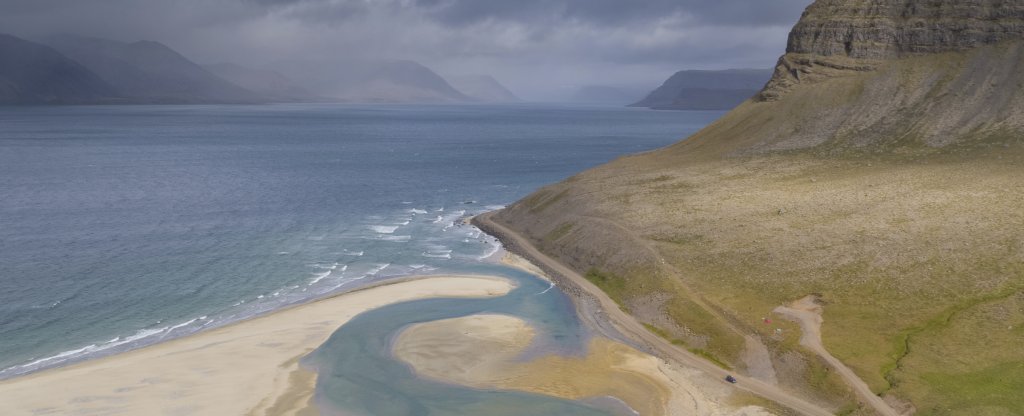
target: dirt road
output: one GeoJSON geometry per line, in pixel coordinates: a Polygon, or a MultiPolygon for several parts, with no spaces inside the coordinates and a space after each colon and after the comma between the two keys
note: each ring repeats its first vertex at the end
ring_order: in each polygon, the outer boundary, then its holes
{"type": "MultiPolygon", "coordinates": [[[[666,340],[650,332],[637,320],[620,309],[617,304],[601,290],[575,271],[541,252],[531,245],[528,240],[517,233],[491,219],[493,213],[485,213],[475,218],[474,223],[500,239],[508,249],[534,262],[546,271],[556,274],[566,279],[573,285],[598,301],[609,322],[614,325],[619,332],[637,342],[643,343],[656,351],[661,358],[704,371],[721,381],[729,372],[689,352],[673,345],[666,340]]],[[[805,415],[820,416],[833,415],[830,411],[795,396],[777,387],[749,377],[733,374],[738,379],[735,388],[744,390],[780,404],[805,415]]]]}
{"type": "Polygon", "coordinates": [[[821,313],[823,308],[816,303],[814,297],[809,296],[795,302],[789,306],[779,306],[773,312],[783,315],[796,322],[801,326],[802,332],[800,344],[809,349],[829,363],[858,395],[866,403],[876,410],[881,416],[899,416],[900,414],[881,398],[874,394],[866,383],[849,368],[827,351],[823,344],[820,330],[823,320],[821,313]]]}

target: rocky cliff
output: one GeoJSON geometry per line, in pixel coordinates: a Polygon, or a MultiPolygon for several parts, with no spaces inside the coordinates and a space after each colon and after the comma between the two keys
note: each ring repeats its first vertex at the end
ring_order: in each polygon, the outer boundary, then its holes
{"type": "Polygon", "coordinates": [[[591,279],[629,312],[672,341],[712,360],[768,382],[776,382],[842,414],[876,414],[875,404],[815,352],[801,346],[801,329],[771,311],[802,298],[815,299],[824,311],[823,345],[893,407],[908,414],[1024,414],[1024,403],[1015,392],[1024,389],[1024,331],[1024,239],[1017,230],[1024,229],[1024,56],[1024,0],[887,0],[855,1],[819,0],[808,8],[790,36],[789,47],[764,90],[697,134],[666,149],[623,158],[535,192],[491,217],[531,240],[536,247],[591,279]]]}
{"type": "Polygon", "coordinates": [[[813,3],[790,33],[786,54],[781,57],[770,81],[753,102],[739,108],[725,123],[732,133],[709,130],[690,141],[728,153],[743,154],[818,147],[829,152],[869,149],[874,146],[935,148],[1006,135],[1024,128],[1024,103],[1018,90],[1024,85],[1024,72],[1016,70],[1024,58],[1024,4],[1019,1],[989,0],[953,1],[889,0],[853,1],[826,0],[813,3]],[[716,139],[716,146],[708,146],[701,137],[706,136],[746,136],[728,143],[716,139]],[[789,116],[767,123],[764,114],[785,113],[789,116]],[[740,132],[757,128],[757,135],[740,132]]]}
{"type": "Polygon", "coordinates": [[[1005,40],[1018,40],[1024,33],[1024,5],[1017,1],[995,0],[922,1],[918,0],[828,0],[816,2],[808,8],[789,36],[787,53],[874,59],[902,57],[918,54],[957,51],[998,43],[1005,40]]]}

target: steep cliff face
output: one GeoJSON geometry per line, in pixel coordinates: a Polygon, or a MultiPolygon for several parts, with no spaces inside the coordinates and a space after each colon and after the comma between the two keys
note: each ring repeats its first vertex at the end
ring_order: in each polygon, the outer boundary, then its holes
{"type": "Polygon", "coordinates": [[[1024,62],[1024,41],[1008,40],[1000,43],[957,52],[946,52],[880,60],[788,54],[781,59],[775,74],[757,100],[747,102],[712,127],[695,136],[680,147],[700,147],[714,153],[734,155],[809,149],[825,153],[856,151],[874,152],[882,148],[904,151],[929,151],[957,144],[967,145],[1008,136],[1024,130],[1024,96],[1019,92],[1024,84],[1024,72],[1018,70],[1024,62]]]}
{"type": "MultiPolygon", "coordinates": [[[[677,343],[747,373],[778,382],[845,413],[858,401],[815,355],[799,346],[799,329],[770,318],[775,307],[814,294],[824,305],[823,345],[879,394],[922,414],[1024,414],[1024,402],[1015,392],[1024,388],[1024,351],[1018,347],[1024,328],[1024,240],[1018,231],[1024,227],[1024,50],[1024,0],[871,0],[819,0],[809,8],[791,34],[789,48],[764,91],[692,137],[665,149],[623,158],[539,190],[492,217],[530,239],[538,248],[586,275],[631,313],[677,343]],[[756,359],[756,341],[768,347],[771,363],[756,359]]],[[[875,414],[864,406],[852,414],[875,414]]]]}
{"type": "Polygon", "coordinates": [[[843,75],[844,72],[864,72],[877,68],[883,60],[949,52],[963,51],[1006,41],[1019,41],[1024,35],[1024,5],[1017,1],[994,0],[942,1],[897,0],[828,0],[816,2],[809,7],[789,35],[786,54],[781,58],[772,81],[759,97],[763,101],[777,100],[796,83],[806,78],[811,81],[843,75]]]}
{"type": "Polygon", "coordinates": [[[957,51],[1019,38],[1024,34],[1024,4],[1015,1],[995,0],[920,1],[916,0],[829,0],[816,2],[808,8],[789,36],[787,53],[874,59],[901,57],[915,54],[957,51]]]}
{"type": "Polygon", "coordinates": [[[1024,99],[1019,91],[1024,85],[1024,72],[1019,70],[1024,54],[1024,2],[997,0],[946,1],[898,0],[841,1],[825,0],[811,4],[790,34],[786,54],[781,57],[769,83],[753,100],[716,125],[730,131],[707,130],[689,142],[721,153],[744,154],[820,147],[823,152],[837,152],[881,146],[905,148],[935,148],[1007,135],[1024,129],[1024,99]],[[766,114],[786,114],[768,122],[766,114]],[[714,146],[704,141],[707,136],[716,137],[714,146]]]}

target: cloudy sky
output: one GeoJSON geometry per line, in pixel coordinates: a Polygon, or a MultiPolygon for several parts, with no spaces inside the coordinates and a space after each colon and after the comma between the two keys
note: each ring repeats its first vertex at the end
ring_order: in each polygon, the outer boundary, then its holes
{"type": "Polygon", "coordinates": [[[200,63],[231,61],[259,67],[277,61],[334,61],[366,58],[413,59],[444,75],[491,74],[527,99],[550,99],[581,85],[596,84],[638,88],[652,88],[679,69],[770,68],[785,48],[786,34],[811,0],[0,0],[0,30],[32,39],[55,33],[73,33],[128,41],[159,40],[200,63]]]}

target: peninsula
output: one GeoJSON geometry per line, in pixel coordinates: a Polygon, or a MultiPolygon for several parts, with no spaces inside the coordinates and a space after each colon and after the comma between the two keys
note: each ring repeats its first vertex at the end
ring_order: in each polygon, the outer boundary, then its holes
{"type": "Polygon", "coordinates": [[[808,8],[790,34],[788,46],[769,82],[757,95],[692,137],[661,150],[622,158],[542,189],[503,210],[479,219],[478,224],[504,239],[508,247],[573,280],[579,288],[598,287],[611,316],[623,315],[619,325],[636,330],[632,335],[655,344],[663,357],[689,361],[700,356],[709,371],[741,373],[758,382],[739,382],[752,390],[771,387],[791,392],[794,400],[757,392],[801,413],[815,413],[800,402],[814,403],[836,414],[1022,414],[1024,350],[1018,347],[1024,333],[1024,214],[1024,73],[1024,2],[984,0],[970,2],[886,0],[858,1],[819,0],[808,8]]]}

